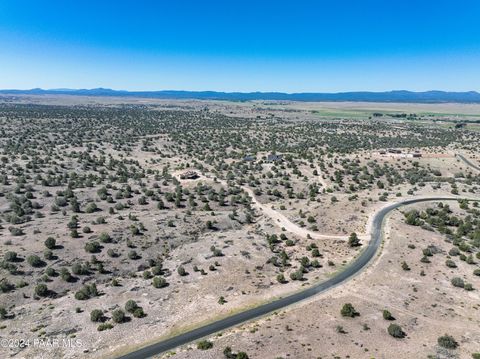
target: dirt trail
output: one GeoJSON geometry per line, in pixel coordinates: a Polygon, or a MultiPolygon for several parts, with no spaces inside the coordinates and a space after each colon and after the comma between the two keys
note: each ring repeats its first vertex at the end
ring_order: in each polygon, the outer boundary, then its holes
{"type": "MultiPolygon", "coordinates": [[[[252,199],[253,207],[260,211],[264,214],[272,219],[276,225],[283,228],[287,231],[296,235],[306,238],[309,236],[313,239],[338,239],[345,240],[347,236],[343,235],[336,235],[322,234],[303,228],[289,220],[286,216],[269,206],[261,203],[257,200],[253,192],[250,188],[242,186],[242,188],[252,199]]],[[[226,182],[220,180],[219,182],[223,184],[223,185],[227,185],[226,182]]]]}
{"type": "MultiPolygon", "coordinates": [[[[283,228],[287,231],[302,238],[321,239],[330,239],[347,240],[348,235],[322,234],[301,227],[287,218],[287,217],[270,206],[260,203],[257,199],[252,189],[245,186],[240,186],[248,195],[252,200],[252,207],[254,208],[271,219],[278,227],[283,228]]],[[[196,180],[184,180],[180,179],[179,173],[174,173],[174,176],[182,183],[188,183],[194,181],[214,181],[214,179],[209,176],[200,175],[196,180]]],[[[221,184],[226,187],[228,187],[227,181],[216,178],[216,182],[221,184]]],[[[359,235],[359,238],[365,240],[369,238],[369,233],[359,235]]]]}

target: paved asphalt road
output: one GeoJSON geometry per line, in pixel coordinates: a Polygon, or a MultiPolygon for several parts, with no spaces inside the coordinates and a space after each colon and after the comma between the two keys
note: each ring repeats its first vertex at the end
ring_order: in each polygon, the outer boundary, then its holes
{"type": "Polygon", "coordinates": [[[360,272],[371,260],[375,255],[382,241],[382,227],[385,217],[393,210],[402,206],[421,202],[434,201],[458,200],[457,198],[447,197],[435,197],[433,198],[423,198],[407,200],[393,204],[380,210],[374,217],[371,236],[371,240],[358,257],[346,268],[328,280],[314,285],[297,293],[287,296],[231,316],[219,320],[198,328],[173,337],[137,350],[119,358],[122,359],[141,359],[150,357],[175,348],[188,343],[251,320],[265,315],[274,311],[279,310],[313,296],[326,291],[350,279],[360,272]]]}
{"type": "Polygon", "coordinates": [[[469,160],[464,157],[463,155],[457,154],[456,153],[456,157],[457,157],[467,164],[469,166],[479,171],[480,171],[480,166],[478,166],[473,163],[469,160]]]}

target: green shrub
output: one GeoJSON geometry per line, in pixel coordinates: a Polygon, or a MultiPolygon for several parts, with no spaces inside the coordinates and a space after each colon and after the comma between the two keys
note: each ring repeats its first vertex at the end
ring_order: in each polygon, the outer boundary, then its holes
{"type": "Polygon", "coordinates": [[[395,319],[392,315],[388,310],[383,310],[383,318],[386,320],[395,320],[395,319]]]}
{"type": "Polygon", "coordinates": [[[103,321],[104,315],[103,316],[103,311],[98,309],[93,309],[90,314],[90,318],[92,322],[99,322],[103,321]]]}
{"type": "Polygon", "coordinates": [[[455,262],[453,260],[447,259],[445,263],[447,267],[452,268],[456,268],[457,266],[455,262]]]}
{"type": "Polygon", "coordinates": [[[100,324],[97,328],[97,331],[101,331],[108,330],[113,328],[113,325],[109,323],[104,323],[100,324]]]}
{"type": "Polygon", "coordinates": [[[141,318],[145,316],[145,315],[144,311],[142,307],[138,307],[132,312],[133,316],[137,318],[141,318]]]}
{"type": "Polygon", "coordinates": [[[42,283],[40,284],[38,284],[35,288],[35,294],[41,297],[46,297],[49,293],[48,286],[42,283]]]}
{"type": "Polygon", "coordinates": [[[16,288],[15,287],[15,286],[9,282],[6,278],[2,278],[1,280],[0,278],[0,292],[5,293],[10,291],[16,288]]]}
{"type": "Polygon", "coordinates": [[[5,261],[11,262],[15,262],[18,258],[17,255],[17,253],[13,251],[9,251],[5,253],[4,257],[5,261]]]}
{"type": "Polygon", "coordinates": [[[135,250],[131,250],[130,252],[129,250],[128,256],[130,259],[135,260],[139,259],[140,257],[136,251],[135,250]]]}
{"type": "Polygon", "coordinates": [[[423,256],[420,261],[423,263],[431,263],[430,259],[426,256],[423,256]]]}
{"type": "Polygon", "coordinates": [[[340,312],[343,317],[350,317],[352,318],[360,315],[355,309],[351,303],[347,303],[345,304],[344,304],[340,312]]]}
{"type": "Polygon", "coordinates": [[[44,258],[47,260],[53,260],[55,258],[52,251],[47,249],[47,250],[44,251],[44,258]]]}
{"type": "Polygon", "coordinates": [[[445,335],[440,337],[437,339],[438,345],[444,348],[449,349],[455,349],[458,347],[458,343],[456,341],[452,336],[445,334],[445,335]]]}
{"type": "Polygon", "coordinates": [[[156,276],[157,275],[163,274],[162,273],[162,271],[163,269],[161,264],[159,264],[155,265],[155,266],[151,268],[152,274],[156,276]]]}
{"type": "Polygon", "coordinates": [[[93,212],[97,211],[98,208],[96,204],[97,203],[91,202],[86,206],[85,211],[87,213],[93,213],[93,212]]]}
{"type": "Polygon", "coordinates": [[[207,340],[203,340],[197,343],[197,349],[203,350],[207,350],[212,348],[213,347],[213,343],[207,340]]]}
{"type": "Polygon", "coordinates": [[[46,270],[46,274],[50,277],[54,277],[56,274],[56,272],[54,268],[50,267],[49,266],[46,270]]]}
{"type": "Polygon", "coordinates": [[[449,255],[452,256],[458,256],[460,253],[459,249],[456,247],[452,247],[449,251],[449,255]]]}
{"type": "MultiPolygon", "coordinates": [[[[236,354],[233,353],[231,348],[227,346],[223,351],[224,357],[227,359],[249,359],[248,355],[244,352],[239,352],[236,354]]],[[[278,357],[277,359],[279,359],[278,357]]]]}
{"type": "Polygon", "coordinates": [[[33,267],[40,267],[44,265],[45,263],[36,255],[31,255],[27,257],[27,262],[33,267]]]}
{"type": "Polygon", "coordinates": [[[103,243],[109,243],[111,242],[111,238],[109,234],[107,233],[101,233],[99,236],[99,240],[103,243]]]}
{"type": "Polygon", "coordinates": [[[350,247],[356,247],[361,245],[360,242],[360,240],[355,232],[354,232],[349,236],[348,243],[350,247]]]}
{"type": "Polygon", "coordinates": [[[187,273],[184,267],[183,266],[179,266],[177,269],[178,274],[181,276],[186,276],[187,274],[187,273]]]}
{"type": "Polygon", "coordinates": [[[302,280],[303,278],[303,270],[296,270],[298,271],[293,271],[295,272],[290,273],[290,278],[293,280],[302,280]]]}
{"type": "Polygon", "coordinates": [[[165,278],[157,276],[158,277],[154,277],[152,281],[152,285],[156,288],[162,288],[167,286],[167,280],[166,282],[165,278]]]}
{"type": "Polygon", "coordinates": [[[311,253],[312,253],[312,256],[315,257],[320,257],[320,253],[318,249],[319,248],[314,248],[311,253]]]}
{"type": "Polygon", "coordinates": [[[407,335],[405,333],[399,325],[395,324],[391,323],[393,324],[390,324],[387,330],[389,334],[393,337],[398,338],[403,338],[407,335]]]}
{"type": "Polygon", "coordinates": [[[52,250],[53,249],[56,247],[56,240],[52,237],[48,237],[45,241],[44,243],[47,248],[52,250]]]}
{"type": "Polygon", "coordinates": [[[116,323],[122,323],[124,322],[126,318],[124,310],[118,309],[112,313],[112,320],[116,323]]]}
{"type": "Polygon", "coordinates": [[[456,287],[464,288],[465,283],[464,283],[463,279],[462,279],[458,277],[454,277],[453,279],[452,277],[451,284],[456,287]]]}
{"type": "Polygon", "coordinates": [[[98,296],[98,291],[96,286],[95,283],[91,283],[93,284],[88,284],[86,285],[81,289],[75,293],[75,299],[80,300],[87,300],[91,298],[92,297],[98,296]]]}
{"type": "Polygon", "coordinates": [[[137,303],[133,300],[128,300],[125,305],[125,310],[130,313],[133,313],[138,307],[137,303]]]}
{"type": "Polygon", "coordinates": [[[62,268],[60,271],[60,275],[63,281],[70,282],[74,279],[70,273],[67,268],[62,268]]]}
{"type": "Polygon", "coordinates": [[[101,247],[99,243],[95,241],[91,241],[93,242],[88,242],[86,243],[84,248],[86,252],[91,253],[99,253],[101,249],[101,247]]]}
{"type": "Polygon", "coordinates": [[[23,230],[20,228],[18,228],[10,226],[9,228],[8,228],[10,232],[12,235],[13,236],[20,236],[24,234],[23,230]]]}
{"type": "Polygon", "coordinates": [[[107,251],[107,255],[110,257],[115,258],[119,256],[119,255],[114,249],[110,248],[107,251]]]}
{"type": "Polygon", "coordinates": [[[86,265],[82,265],[81,263],[74,263],[72,266],[72,273],[76,275],[88,275],[90,272],[89,267],[85,264],[86,265]]]}
{"type": "Polygon", "coordinates": [[[226,303],[227,302],[223,296],[220,296],[218,302],[218,304],[222,305],[226,303]]]}

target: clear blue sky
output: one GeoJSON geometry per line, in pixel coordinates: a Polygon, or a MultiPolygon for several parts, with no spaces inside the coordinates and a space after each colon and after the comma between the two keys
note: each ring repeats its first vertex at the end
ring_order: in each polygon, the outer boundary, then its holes
{"type": "Polygon", "coordinates": [[[314,92],[331,91],[408,89],[413,90],[480,90],[480,0],[408,0],[254,1],[247,0],[197,1],[168,0],[163,1],[17,0],[0,0],[0,88],[83,88],[106,87],[131,90],[181,89],[194,90],[314,92]]]}

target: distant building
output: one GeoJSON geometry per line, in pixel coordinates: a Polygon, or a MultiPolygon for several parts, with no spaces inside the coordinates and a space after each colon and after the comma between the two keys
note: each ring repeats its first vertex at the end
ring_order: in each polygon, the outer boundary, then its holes
{"type": "Polygon", "coordinates": [[[269,154],[267,157],[267,162],[278,162],[283,160],[283,155],[279,154],[281,155],[273,154],[269,154]]]}
{"type": "Polygon", "coordinates": [[[181,174],[180,177],[182,179],[197,179],[199,176],[197,172],[195,171],[190,170],[181,174]]]}
{"type": "Polygon", "coordinates": [[[244,161],[246,161],[251,162],[256,160],[256,157],[251,155],[248,155],[244,157],[243,160],[244,161]]]}
{"type": "Polygon", "coordinates": [[[417,158],[422,157],[422,154],[418,152],[415,152],[412,154],[414,158],[417,158]]]}
{"type": "Polygon", "coordinates": [[[393,148],[389,149],[388,150],[389,153],[397,154],[401,154],[402,152],[402,150],[398,149],[391,149],[393,148]]]}

